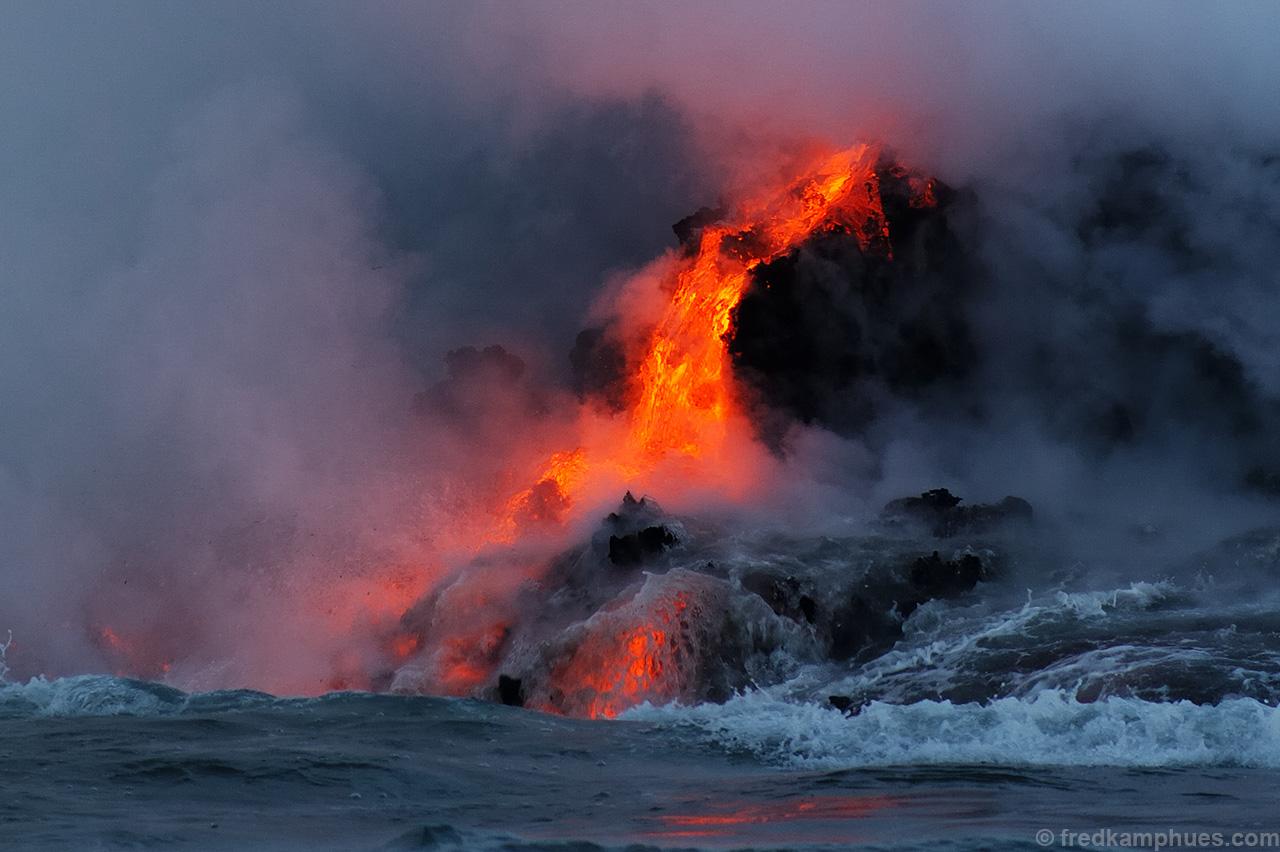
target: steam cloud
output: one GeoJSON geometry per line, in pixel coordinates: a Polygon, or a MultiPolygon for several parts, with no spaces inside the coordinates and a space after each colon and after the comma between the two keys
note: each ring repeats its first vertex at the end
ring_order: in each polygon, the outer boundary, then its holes
{"type": "Polygon", "coordinates": [[[657,279],[673,222],[775,168],[802,145],[882,138],[906,162],[968,192],[952,223],[979,271],[960,308],[977,352],[963,377],[924,398],[890,396],[852,429],[840,418],[792,428],[787,465],[837,515],[856,514],[893,496],[943,484],[982,499],[1018,492],[1051,511],[1195,525],[1206,541],[1275,512],[1259,495],[1278,486],[1280,117],[1272,107],[1277,11],[1271,4],[1194,8],[894,4],[877,10],[813,4],[805,17],[764,4],[600,9],[583,5],[221,4],[216,10],[68,3],[12,8],[0,42],[0,398],[0,630],[13,629],[12,676],[112,669],[122,663],[105,627],[146,648],[142,660],[187,687],[251,685],[314,692],[376,654],[364,622],[422,595],[438,577],[422,573],[468,540],[467,512],[518,489],[524,464],[551,449],[574,410],[569,352],[579,331],[622,311],[643,320],[643,282],[657,279]],[[349,600],[373,587],[389,596],[385,606],[349,600]],[[499,342],[499,352],[444,353],[499,342]]]}

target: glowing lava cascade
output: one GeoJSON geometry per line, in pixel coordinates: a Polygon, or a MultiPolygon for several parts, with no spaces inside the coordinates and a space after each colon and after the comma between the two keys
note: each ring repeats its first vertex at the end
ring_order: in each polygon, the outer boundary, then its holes
{"type": "MultiPolygon", "coordinates": [[[[616,412],[583,405],[572,436],[533,469],[532,483],[499,504],[496,514],[446,511],[436,545],[423,570],[405,564],[352,577],[310,606],[317,634],[354,637],[350,650],[329,656],[329,676],[322,683],[276,680],[264,686],[284,691],[381,687],[450,695],[490,695],[503,667],[541,655],[542,692],[529,698],[531,707],[592,716],[612,716],[641,701],[677,699],[698,676],[688,666],[690,646],[709,643],[723,622],[724,596],[693,572],[675,572],[648,590],[612,589],[629,600],[603,601],[595,619],[582,614],[535,637],[528,628],[531,588],[547,591],[550,553],[564,544],[561,531],[630,490],[640,493],[749,500],[770,461],[740,400],[728,349],[737,309],[758,268],[784,257],[820,234],[846,235],[865,253],[891,260],[890,225],[880,196],[883,175],[909,187],[911,206],[933,207],[933,183],[886,164],[877,146],[861,145],[813,159],[796,177],[771,183],[681,235],[684,250],[659,260],[662,288],[640,275],[647,312],[623,321],[627,343],[624,403],[616,412]],[[447,577],[438,570],[449,563],[460,567],[447,577]]],[[[181,667],[181,655],[100,624],[94,640],[121,673],[170,677],[170,663],[181,667]]]]}
{"type": "MultiPolygon", "coordinates": [[[[625,481],[642,475],[673,456],[716,461],[724,449],[731,421],[739,414],[724,340],[730,329],[733,312],[748,285],[752,269],[790,251],[820,230],[844,230],[855,235],[864,251],[875,244],[888,251],[888,227],[880,201],[876,146],[860,145],[842,151],[816,164],[803,178],[745,203],[731,218],[702,228],[695,255],[678,271],[670,300],[650,337],[648,346],[633,380],[626,437],[612,447],[594,447],[556,454],[545,465],[535,487],[553,491],[557,502],[569,505],[590,476],[617,476],[625,481]]],[[[510,501],[495,540],[510,541],[518,525],[518,517],[531,503],[533,488],[516,494],[510,501]]]]}
{"type": "MultiPolygon", "coordinates": [[[[578,446],[551,454],[534,479],[535,484],[508,498],[492,531],[475,548],[519,545],[540,529],[555,528],[572,517],[573,508],[615,498],[625,488],[648,489],[656,481],[664,494],[681,487],[742,494],[751,490],[753,472],[740,451],[755,439],[736,392],[726,343],[737,306],[751,282],[753,270],[788,253],[818,234],[836,232],[853,236],[862,251],[891,258],[889,226],[880,196],[880,150],[861,144],[816,161],[800,178],[760,192],[723,218],[696,231],[670,276],[668,299],[639,352],[633,354],[626,409],[601,424],[600,415],[584,411],[578,446]]],[[[685,624],[701,608],[681,595],[668,599],[656,591],[653,610],[625,623],[614,615],[593,621],[608,638],[570,649],[551,673],[555,696],[575,695],[576,699],[533,701],[541,709],[609,717],[643,700],[676,698],[674,654],[683,653],[673,623],[685,624]]],[[[477,694],[494,683],[516,608],[513,586],[543,580],[522,556],[519,568],[495,568],[483,559],[440,588],[430,602],[431,613],[419,626],[427,647],[424,676],[411,688],[457,695],[477,694]]],[[[913,205],[932,206],[932,183],[908,176],[913,205]]]]}

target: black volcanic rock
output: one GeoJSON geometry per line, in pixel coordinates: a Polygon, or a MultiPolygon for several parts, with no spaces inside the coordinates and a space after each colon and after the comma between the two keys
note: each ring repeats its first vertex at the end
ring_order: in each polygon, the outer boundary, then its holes
{"type": "Polygon", "coordinates": [[[622,567],[628,567],[642,564],[651,557],[659,555],[676,544],[678,540],[674,534],[664,526],[658,525],[644,528],[636,532],[623,535],[610,535],[608,547],[608,559],[612,564],[622,567]]]}
{"type": "MultiPolygon", "coordinates": [[[[741,552],[736,541],[717,541],[714,527],[686,527],[651,500],[628,493],[590,539],[553,556],[540,582],[523,587],[510,606],[522,615],[514,629],[506,628],[484,664],[493,666],[488,698],[513,706],[580,708],[581,696],[572,690],[575,660],[591,669],[627,664],[609,649],[640,625],[646,631],[661,625],[662,641],[650,648],[684,700],[721,701],[769,668],[779,649],[807,662],[861,664],[891,650],[904,637],[904,625],[922,605],[973,593],[989,575],[988,557],[1000,564],[999,546],[938,551],[919,529],[906,536],[879,535],[815,540],[782,537],[762,539],[760,552],[741,552]]],[[[963,508],[960,499],[941,489],[899,502],[910,510],[946,515],[963,508]]],[[[401,623],[428,638],[443,614],[433,599],[401,623]]],[[[857,696],[832,696],[831,705],[852,716],[861,710],[865,701],[857,696]]]]}
{"type": "Polygon", "coordinates": [[[903,635],[903,623],[919,607],[933,600],[954,598],[973,590],[985,577],[981,559],[976,554],[962,554],[953,559],[944,559],[935,551],[931,554],[913,559],[909,566],[889,567],[865,578],[857,588],[847,593],[843,603],[832,612],[829,619],[820,619],[819,626],[826,635],[829,658],[837,661],[877,655],[891,648],[903,635]]]}
{"type": "Polygon", "coordinates": [[[853,594],[845,605],[835,611],[828,627],[829,633],[828,654],[831,659],[839,661],[848,660],[863,652],[887,650],[902,637],[902,617],[892,609],[892,604],[885,593],[890,591],[890,587],[882,587],[872,594],[853,594]]]}
{"type": "Polygon", "coordinates": [[[500,673],[497,685],[499,700],[502,704],[509,706],[523,707],[525,701],[522,680],[500,673]]]}
{"type": "Polygon", "coordinates": [[[918,496],[903,498],[893,501],[886,505],[884,513],[897,515],[901,514],[919,516],[941,516],[948,513],[962,502],[962,498],[956,496],[943,487],[924,492],[918,496]]]}
{"type": "Polygon", "coordinates": [[[617,567],[634,567],[651,561],[679,543],[678,525],[668,521],[660,506],[653,500],[643,497],[638,500],[628,491],[617,510],[606,517],[600,536],[607,534],[606,552],[608,561],[617,567]]]}
{"type": "Polygon", "coordinates": [[[845,715],[849,717],[857,716],[870,702],[865,699],[857,699],[847,696],[831,695],[828,700],[831,706],[840,711],[845,715]]]}
{"type": "Polygon", "coordinates": [[[817,604],[813,596],[806,591],[798,579],[792,576],[780,577],[765,571],[752,571],[741,578],[743,588],[760,596],[776,614],[811,624],[815,622],[817,611],[817,604]]]}
{"type": "Polygon", "coordinates": [[[970,373],[977,356],[965,312],[976,263],[952,229],[949,216],[957,194],[937,185],[937,205],[919,205],[906,176],[886,171],[880,174],[880,191],[893,245],[874,239],[863,249],[861,236],[846,228],[821,228],[797,249],[753,269],[749,286],[734,311],[726,342],[736,376],[746,385],[757,405],[756,422],[762,437],[778,451],[790,420],[820,424],[840,434],[859,434],[875,417],[875,400],[886,393],[914,396],[933,386],[958,382],[970,373]]]}
{"type": "Polygon", "coordinates": [[[622,411],[626,405],[627,363],[624,347],[608,327],[586,328],[578,334],[569,356],[573,387],[580,400],[594,399],[600,401],[610,410],[622,411]]]}
{"type": "Polygon", "coordinates": [[[522,359],[498,344],[481,348],[466,346],[449,351],[445,356],[446,378],[414,396],[414,406],[419,413],[447,417],[460,423],[482,420],[489,416],[494,397],[513,398],[526,397],[526,407],[532,414],[539,406],[538,394],[525,379],[526,366],[522,359]]]}
{"type": "Polygon", "coordinates": [[[983,534],[1010,523],[1029,523],[1033,517],[1033,511],[1028,501],[1009,495],[996,504],[976,504],[969,506],[961,506],[962,499],[952,494],[946,489],[934,489],[917,496],[890,501],[881,512],[881,521],[890,526],[919,526],[937,538],[948,538],[961,534],[983,534]]]}
{"type": "Polygon", "coordinates": [[[711,208],[703,206],[694,213],[682,219],[671,227],[683,249],[687,252],[694,253],[698,248],[702,233],[706,226],[719,222],[725,216],[725,211],[721,208],[711,208]]]}
{"type": "Polygon", "coordinates": [[[651,526],[663,519],[665,514],[657,502],[648,497],[642,497],[637,500],[631,492],[627,491],[624,495],[618,509],[606,516],[604,523],[607,528],[619,534],[636,531],[644,527],[651,526]]]}
{"type": "Polygon", "coordinates": [[[982,562],[976,555],[966,554],[955,560],[943,560],[936,550],[930,556],[918,558],[912,565],[909,576],[911,585],[930,598],[943,597],[950,597],[973,589],[982,578],[982,562]]]}

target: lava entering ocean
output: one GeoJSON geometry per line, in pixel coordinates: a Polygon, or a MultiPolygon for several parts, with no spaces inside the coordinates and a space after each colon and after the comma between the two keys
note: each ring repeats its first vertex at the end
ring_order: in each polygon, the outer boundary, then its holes
{"type": "MultiPolygon", "coordinates": [[[[639,592],[635,575],[609,578],[576,605],[546,603],[564,574],[548,548],[563,546],[556,535],[628,489],[649,493],[750,497],[771,457],[761,445],[734,371],[729,345],[740,304],[760,270],[824,235],[849,240],[860,253],[887,263],[893,260],[893,226],[882,198],[882,181],[888,180],[913,209],[935,205],[933,183],[889,164],[875,145],[861,145],[815,158],[795,176],[761,187],[727,211],[703,211],[676,227],[684,247],[664,260],[663,304],[645,328],[628,328],[621,407],[608,412],[583,404],[572,438],[532,468],[531,484],[506,497],[486,524],[460,514],[436,543],[443,560],[463,563],[448,577],[426,570],[408,577],[402,565],[368,580],[348,576],[336,593],[310,602],[328,635],[361,633],[377,637],[372,647],[340,653],[323,688],[390,688],[450,695],[490,695],[504,667],[541,671],[540,683],[525,686],[517,702],[549,711],[610,717],[642,701],[679,699],[694,676],[691,644],[713,645],[729,627],[718,612],[728,606],[719,589],[688,572],[669,572],[686,586],[662,580],[639,592]],[[556,612],[529,617],[530,609],[556,612]]],[[[133,641],[118,626],[105,626],[99,635],[115,659],[135,658],[133,641]]],[[[656,546],[639,538],[659,528],[619,529],[623,550],[656,546]]],[[[144,665],[124,666],[141,672],[157,669],[149,658],[144,665]]],[[[644,501],[631,501],[635,513],[647,512],[644,501]]]]}
{"type": "MultiPolygon", "coordinates": [[[[881,199],[880,176],[887,168],[876,145],[859,145],[815,160],[801,177],[758,191],[730,213],[688,227],[685,251],[671,277],[668,301],[632,362],[623,409],[602,425],[594,412],[584,411],[579,445],[553,453],[533,477],[535,484],[509,497],[491,531],[474,549],[518,544],[525,536],[568,522],[584,494],[596,498],[628,488],[648,489],[659,469],[663,488],[690,487],[744,494],[754,485],[750,457],[741,451],[754,437],[735,385],[727,345],[737,307],[755,271],[821,233],[852,236],[862,252],[891,259],[890,228],[881,199]]],[[[543,709],[610,717],[638,702],[676,697],[670,687],[682,641],[672,629],[672,619],[687,618],[688,599],[677,592],[632,623],[612,624],[605,630],[610,639],[573,650],[547,674],[551,685],[542,699],[529,702],[543,709]]],[[[481,564],[438,591],[424,614],[405,620],[423,635],[419,644],[428,649],[426,673],[413,687],[463,696],[493,682],[514,615],[513,585],[541,579],[527,566],[505,575],[481,564]]],[[[910,176],[912,207],[934,205],[932,181],[910,176]]],[[[908,173],[894,168],[892,174],[903,180],[908,173]]]]}

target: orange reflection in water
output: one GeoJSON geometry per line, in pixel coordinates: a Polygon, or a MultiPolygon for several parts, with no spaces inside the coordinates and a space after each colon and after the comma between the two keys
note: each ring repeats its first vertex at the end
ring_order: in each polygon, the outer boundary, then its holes
{"type": "Polygon", "coordinates": [[[703,813],[667,814],[654,817],[662,826],[645,832],[646,836],[670,838],[737,838],[749,827],[786,826],[787,838],[812,842],[848,842],[851,838],[821,823],[860,820],[898,806],[902,801],[897,797],[882,795],[824,795],[797,798],[781,802],[713,803],[703,813]]]}

